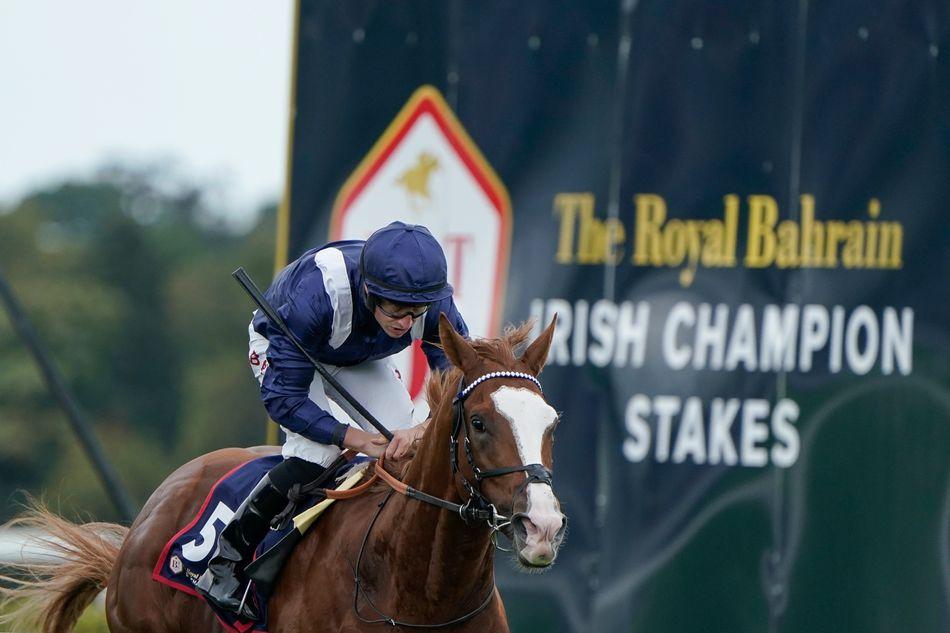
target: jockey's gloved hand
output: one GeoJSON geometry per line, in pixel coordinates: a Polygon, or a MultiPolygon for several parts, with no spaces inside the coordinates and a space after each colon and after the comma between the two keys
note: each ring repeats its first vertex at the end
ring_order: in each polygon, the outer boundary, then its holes
{"type": "Polygon", "coordinates": [[[369,433],[355,427],[348,427],[342,443],[344,448],[350,449],[364,454],[370,457],[377,458],[384,454],[388,441],[385,437],[379,434],[369,433]]]}
{"type": "Polygon", "coordinates": [[[411,450],[415,442],[421,438],[424,433],[428,420],[411,428],[397,430],[393,432],[393,439],[386,448],[385,453],[386,460],[396,460],[401,459],[407,455],[411,450]]]}

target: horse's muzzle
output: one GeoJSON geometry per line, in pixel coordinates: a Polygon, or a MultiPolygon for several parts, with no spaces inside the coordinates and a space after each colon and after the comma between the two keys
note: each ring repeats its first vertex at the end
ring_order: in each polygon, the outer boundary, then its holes
{"type": "Polygon", "coordinates": [[[560,511],[559,506],[550,488],[544,484],[533,484],[542,490],[546,490],[547,494],[529,495],[530,502],[526,511],[512,516],[513,543],[521,564],[529,568],[546,568],[554,562],[566,530],[566,518],[560,511]]]}

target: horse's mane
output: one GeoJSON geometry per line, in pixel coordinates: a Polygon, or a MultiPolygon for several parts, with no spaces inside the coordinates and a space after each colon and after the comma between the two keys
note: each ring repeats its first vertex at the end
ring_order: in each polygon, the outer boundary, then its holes
{"type": "MultiPolygon", "coordinates": [[[[534,319],[522,322],[519,326],[508,325],[500,337],[491,339],[473,339],[469,341],[480,358],[498,365],[502,368],[509,369],[514,367],[534,327],[534,319]]],[[[461,370],[453,366],[446,370],[433,370],[426,385],[426,397],[431,412],[436,412],[445,398],[453,398],[461,377],[461,370]]],[[[406,457],[392,464],[386,465],[388,470],[400,478],[404,476],[416,453],[415,449],[406,457]]],[[[418,449],[423,440],[419,439],[415,448],[418,449]]],[[[377,489],[387,488],[386,484],[381,484],[377,489]]]]}

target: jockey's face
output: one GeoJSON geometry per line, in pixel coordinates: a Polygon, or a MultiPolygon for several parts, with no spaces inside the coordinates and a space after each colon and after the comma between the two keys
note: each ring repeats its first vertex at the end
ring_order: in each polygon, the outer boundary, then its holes
{"type": "Polygon", "coordinates": [[[374,311],[374,317],[386,334],[393,338],[400,338],[409,331],[414,321],[424,315],[429,305],[406,305],[394,303],[381,298],[376,304],[374,311]]]}

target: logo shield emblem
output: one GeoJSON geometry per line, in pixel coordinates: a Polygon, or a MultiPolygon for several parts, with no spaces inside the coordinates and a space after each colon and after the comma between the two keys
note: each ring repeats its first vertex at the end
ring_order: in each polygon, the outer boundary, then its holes
{"type": "MultiPolygon", "coordinates": [[[[512,227],[510,197],[502,183],[463,128],[439,92],[431,86],[423,86],[416,91],[340,190],[335,202],[330,225],[330,240],[365,239],[376,229],[395,220],[426,226],[441,243],[446,253],[449,281],[455,289],[455,301],[474,337],[497,335],[502,314],[512,227]]],[[[395,359],[416,407],[417,419],[427,413],[422,392],[428,370],[418,342],[412,348],[399,354],[395,359]]]]}

